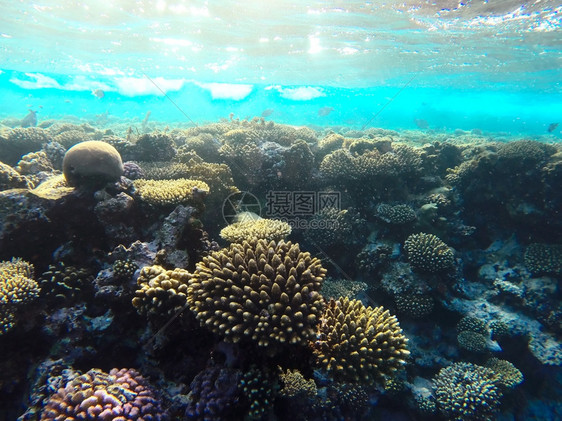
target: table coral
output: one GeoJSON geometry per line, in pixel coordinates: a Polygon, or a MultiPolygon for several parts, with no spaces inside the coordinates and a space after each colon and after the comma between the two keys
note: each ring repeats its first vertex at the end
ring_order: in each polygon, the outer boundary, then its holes
{"type": "Polygon", "coordinates": [[[112,369],[108,374],[98,369],[91,369],[86,373],[79,376],[70,381],[50,397],[41,413],[40,421],[52,420],[56,421],[86,419],[112,420],[116,421],[143,420],[164,421],[169,419],[168,415],[146,380],[135,369],[112,369]]]}
{"type": "Polygon", "coordinates": [[[236,222],[223,228],[220,232],[220,236],[224,239],[232,243],[239,243],[253,239],[263,239],[267,241],[278,241],[286,238],[292,231],[291,226],[285,222],[273,219],[258,219],[241,222],[236,222]]]}
{"type": "Polygon", "coordinates": [[[454,251],[449,247],[443,241],[433,234],[421,233],[411,235],[405,240],[404,247],[407,253],[409,261],[413,269],[423,272],[429,272],[433,273],[446,271],[452,268],[454,264],[454,251]]]}
{"type": "Polygon", "coordinates": [[[209,191],[209,187],[205,182],[180,178],[175,180],[157,180],[139,179],[134,181],[133,184],[140,199],[150,205],[155,206],[174,206],[180,204],[199,204],[201,198],[205,196],[209,191]]]}
{"type": "Polygon", "coordinates": [[[380,204],[376,209],[377,216],[384,221],[390,224],[396,224],[394,225],[405,224],[414,221],[416,218],[416,214],[414,210],[408,205],[402,204],[393,206],[388,204],[380,204]]]}
{"type": "Polygon", "coordinates": [[[381,307],[374,308],[366,307],[358,300],[350,300],[345,297],[338,300],[331,300],[322,316],[314,349],[318,364],[326,369],[335,379],[353,382],[366,383],[379,380],[385,376],[391,374],[404,365],[409,354],[407,347],[408,340],[403,334],[397,319],[381,307]]]}
{"type": "Polygon", "coordinates": [[[497,386],[496,375],[492,369],[464,362],[454,364],[441,370],[434,379],[435,395],[440,412],[449,419],[462,421],[471,420],[491,420],[499,407],[502,394],[497,386]]]}
{"type": "Polygon", "coordinates": [[[321,315],[324,306],[323,299],[319,292],[326,272],[319,259],[311,257],[310,253],[301,251],[298,244],[281,241],[277,243],[259,240],[238,244],[232,244],[227,248],[212,253],[201,261],[189,282],[188,297],[189,306],[195,314],[200,323],[230,342],[237,342],[247,339],[274,352],[275,348],[284,344],[298,344],[305,345],[315,335],[315,327],[321,315]]]}

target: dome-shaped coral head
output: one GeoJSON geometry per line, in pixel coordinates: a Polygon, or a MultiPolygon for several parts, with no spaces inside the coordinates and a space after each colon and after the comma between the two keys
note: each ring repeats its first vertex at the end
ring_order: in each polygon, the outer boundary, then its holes
{"type": "Polygon", "coordinates": [[[278,352],[286,344],[307,345],[309,340],[314,337],[316,325],[322,313],[324,301],[319,292],[326,272],[319,259],[313,257],[307,252],[301,252],[298,244],[281,241],[277,242],[253,239],[212,253],[201,261],[189,282],[188,293],[188,303],[200,323],[230,342],[251,341],[261,347],[265,347],[272,354],[278,352]]]}
{"type": "Polygon", "coordinates": [[[63,161],[63,173],[68,185],[74,187],[99,186],[112,181],[117,181],[123,173],[123,165],[121,157],[119,153],[114,147],[107,143],[100,141],[86,141],[75,145],[68,150],[65,155],[63,161]]]}

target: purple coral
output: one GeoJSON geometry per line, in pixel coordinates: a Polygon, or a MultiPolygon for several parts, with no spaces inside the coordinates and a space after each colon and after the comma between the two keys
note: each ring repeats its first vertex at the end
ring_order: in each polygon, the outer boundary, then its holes
{"type": "Polygon", "coordinates": [[[238,386],[240,378],[240,374],[239,370],[227,368],[213,367],[208,367],[202,371],[193,379],[189,396],[189,403],[185,414],[188,419],[201,420],[209,420],[236,419],[236,414],[240,409],[239,405],[240,393],[238,386]]]}
{"type": "Polygon", "coordinates": [[[145,177],[145,174],[142,168],[136,163],[132,161],[128,161],[123,164],[123,176],[131,180],[133,180],[140,179],[145,177]]]}
{"type": "Polygon", "coordinates": [[[147,381],[135,369],[112,369],[109,374],[97,369],[91,369],[86,373],[71,380],[48,399],[39,419],[43,421],[51,420],[58,421],[73,419],[110,420],[114,421],[145,420],[162,421],[169,420],[166,411],[162,409],[161,404],[154,394],[147,381]]]}

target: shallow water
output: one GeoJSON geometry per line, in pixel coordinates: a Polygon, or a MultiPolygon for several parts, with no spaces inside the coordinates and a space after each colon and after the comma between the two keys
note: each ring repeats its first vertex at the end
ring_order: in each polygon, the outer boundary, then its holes
{"type": "Polygon", "coordinates": [[[411,420],[549,420],[562,418],[562,243],[562,195],[561,6],[553,1],[439,1],[407,2],[311,1],[239,2],[230,1],[4,2],[0,26],[0,420],[81,419],[144,419],[411,420]]]}

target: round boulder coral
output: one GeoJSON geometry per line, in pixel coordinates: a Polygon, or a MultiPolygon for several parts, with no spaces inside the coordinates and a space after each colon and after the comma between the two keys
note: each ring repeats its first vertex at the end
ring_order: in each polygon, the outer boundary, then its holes
{"type": "Polygon", "coordinates": [[[314,352],[317,358],[318,364],[326,369],[336,380],[356,382],[369,382],[379,380],[385,375],[390,374],[405,364],[405,360],[410,353],[407,349],[408,340],[403,334],[397,319],[381,307],[374,308],[366,307],[358,300],[350,300],[346,297],[330,301],[322,317],[314,352]]]}
{"type": "Polygon", "coordinates": [[[167,414],[154,394],[147,381],[134,369],[112,369],[108,374],[98,369],[91,369],[86,373],[75,378],[62,387],[48,399],[40,417],[40,421],[87,420],[111,420],[118,421],[143,420],[164,421],[169,419],[167,414]]]}
{"type": "Polygon", "coordinates": [[[118,180],[123,173],[123,164],[119,152],[112,146],[107,143],[100,141],[86,141],[75,145],[66,152],[63,161],[63,173],[68,185],[74,187],[92,183],[97,184],[118,180]]]}
{"type": "Polygon", "coordinates": [[[496,384],[496,374],[492,369],[468,363],[456,363],[448,367],[442,369],[434,379],[435,394],[439,410],[449,419],[462,421],[469,420],[491,420],[500,403],[501,393],[496,384]]]}
{"type": "Polygon", "coordinates": [[[433,273],[446,271],[452,268],[454,264],[454,251],[449,247],[443,241],[433,234],[420,233],[411,235],[405,241],[404,247],[408,255],[409,261],[413,269],[422,272],[429,272],[433,273]]]}
{"type": "Polygon", "coordinates": [[[314,337],[316,325],[320,318],[324,305],[323,299],[319,292],[326,272],[319,259],[311,257],[310,253],[300,251],[298,244],[281,241],[279,243],[258,240],[239,244],[233,244],[228,248],[217,251],[206,257],[199,263],[189,282],[188,295],[188,303],[200,323],[230,342],[238,342],[245,338],[252,340],[258,345],[272,349],[283,344],[307,344],[310,339],[314,337]]]}

